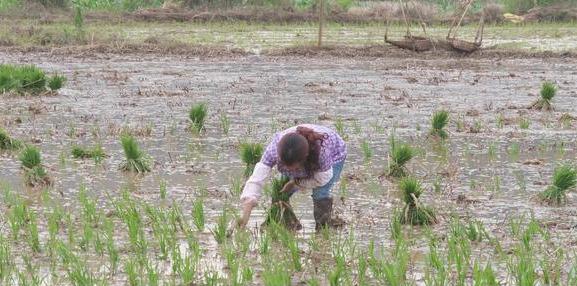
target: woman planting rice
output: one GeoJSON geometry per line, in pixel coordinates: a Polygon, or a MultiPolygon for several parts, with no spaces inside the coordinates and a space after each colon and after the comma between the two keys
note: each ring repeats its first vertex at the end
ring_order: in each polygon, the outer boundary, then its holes
{"type": "MultiPolygon", "coordinates": [[[[262,189],[274,166],[276,166],[279,172],[289,180],[279,192],[290,195],[299,190],[312,189],[312,195],[314,206],[314,212],[315,226],[317,230],[325,226],[333,226],[337,224],[332,218],[333,199],[331,195],[331,188],[339,180],[346,156],[346,145],[340,136],[334,131],[326,127],[309,124],[304,124],[287,129],[275,134],[272,140],[266,148],[261,160],[256,165],[252,174],[245,185],[241,197],[241,217],[237,223],[242,227],[247,224],[252,210],[256,205],[262,193],[262,189]]],[[[299,229],[301,227],[298,223],[292,227],[299,229]]]]}

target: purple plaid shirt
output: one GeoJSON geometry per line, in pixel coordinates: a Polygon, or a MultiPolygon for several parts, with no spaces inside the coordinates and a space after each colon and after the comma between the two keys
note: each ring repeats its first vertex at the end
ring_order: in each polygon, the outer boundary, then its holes
{"type": "MultiPolygon", "coordinates": [[[[334,131],[330,128],[318,125],[308,124],[301,124],[300,126],[312,129],[318,133],[322,133],[327,135],[323,142],[319,156],[320,172],[324,172],[330,169],[333,165],[342,161],[346,158],[347,152],[345,143],[341,137],[334,131]]],[[[295,126],[275,134],[266,148],[264,153],[261,159],[261,163],[270,167],[277,165],[277,168],[280,173],[294,179],[295,178],[305,178],[309,177],[305,170],[295,171],[291,171],[287,170],[280,160],[278,152],[278,144],[285,134],[296,132],[297,126],[295,126]]]]}

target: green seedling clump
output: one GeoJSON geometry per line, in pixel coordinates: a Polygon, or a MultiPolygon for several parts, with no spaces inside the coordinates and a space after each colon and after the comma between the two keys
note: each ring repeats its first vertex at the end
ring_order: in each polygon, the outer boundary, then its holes
{"type": "Polygon", "coordinates": [[[45,186],[53,184],[51,180],[48,176],[47,173],[42,165],[40,153],[38,149],[32,146],[27,146],[21,154],[20,159],[23,168],[25,172],[25,180],[27,184],[34,187],[39,186],[45,186]]]}
{"type": "Polygon", "coordinates": [[[390,144],[390,153],[389,168],[388,175],[395,178],[399,178],[407,176],[408,171],[405,165],[409,161],[414,157],[415,151],[410,145],[399,142],[392,136],[390,144]]]}
{"type": "Polygon", "coordinates": [[[437,220],[433,209],[423,205],[418,200],[423,191],[421,185],[417,179],[411,177],[407,177],[400,180],[399,187],[402,193],[402,197],[405,205],[401,214],[401,223],[415,225],[428,225],[436,223],[437,220]]]}
{"type": "Polygon", "coordinates": [[[562,166],[555,169],[553,177],[553,184],[540,194],[541,199],[547,203],[553,205],[560,205],[566,202],[566,192],[570,189],[574,188],[577,183],[577,170],[571,166],[562,166]]]}
{"type": "Polygon", "coordinates": [[[120,165],[120,169],[124,171],[129,171],[139,173],[149,172],[151,170],[149,157],[140,149],[134,137],[127,135],[121,136],[121,143],[125,153],[126,161],[120,165]]]}
{"type": "Polygon", "coordinates": [[[540,92],[540,98],[534,103],[533,103],[531,107],[535,109],[542,110],[551,110],[553,109],[552,104],[551,102],[555,95],[556,95],[557,89],[557,88],[553,83],[549,82],[544,82],[542,85],[540,92]]]}
{"type": "Polygon", "coordinates": [[[66,82],[67,80],[65,76],[57,75],[57,74],[53,76],[48,80],[48,86],[52,91],[56,91],[62,88],[66,82]]]}
{"type": "Polygon", "coordinates": [[[282,176],[284,177],[273,179],[272,183],[271,192],[272,203],[270,208],[266,219],[263,225],[267,225],[273,222],[282,225],[290,229],[299,229],[300,223],[293,210],[289,203],[290,194],[281,192],[284,186],[289,180],[289,178],[282,176]]]}
{"type": "Polygon", "coordinates": [[[0,93],[9,92],[16,92],[22,94],[27,94],[38,95],[47,90],[47,84],[50,89],[54,91],[61,88],[65,82],[65,77],[56,75],[51,78],[47,78],[47,77],[43,70],[33,65],[18,66],[14,65],[2,64],[0,67],[0,93]]]}
{"type": "Polygon", "coordinates": [[[448,138],[448,133],[444,129],[447,124],[448,124],[449,120],[449,113],[446,111],[442,110],[434,113],[431,123],[432,127],[430,131],[430,136],[441,139],[445,139],[448,138]]]}
{"type": "Polygon", "coordinates": [[[0,128],[0,150],[14,150],[18,149],[22,147],[22,143],[21,142],[10,137],[9,135],[4,129],[0,128]]]}
{"type": "Polygon", "coordinates": [[[100,160],[106,156],[106,155],[104,151],[101,146],[99,146],[99,145],[95,147],[90,149],[81,147],[82,146],[75,146],[73,147],[71,152],[73,157],[79,159],[91,159],[100,160]]]}
{"type": "Polygon", "coordinates": [[[240,155],[241,159],[246,165],[245,172],[245,176],[250,176],[253,171],[255,166],[260,160],[263,153],[263,148],[262,144],[258,143],[240,143],[240,155]]]}
{"type": "Polygon", "coordinates": [[[197,132],[201,132],[204,128],[205,119],[207,114],[207,107],[205,103],[201,103],[192,106],[189,112],[189,118],[191,122],[192,126],[191,126],[193,130],[197,132]]]}

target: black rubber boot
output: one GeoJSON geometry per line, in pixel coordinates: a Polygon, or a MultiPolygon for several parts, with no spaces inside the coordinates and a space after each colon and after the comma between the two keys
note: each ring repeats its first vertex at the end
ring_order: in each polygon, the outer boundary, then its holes
{"type": "Polygon", "coordinates": [[[315,221],[315,229],[318,231],[325,227],[329,227],[334,228],[342,226],[344,222],[339,218],[332,218],[333,208],[333,198],[324,198],[326,199],[315,200],[313,201],[314,205],[314,209],[313,213],[315,221]]]}

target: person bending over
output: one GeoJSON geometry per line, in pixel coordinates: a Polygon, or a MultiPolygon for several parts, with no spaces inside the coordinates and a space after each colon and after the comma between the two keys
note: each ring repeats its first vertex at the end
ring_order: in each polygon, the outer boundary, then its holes
{"type": "MultiPolygon", "coordinates": [[[[268,145],[259,163],[257,163],[252,174],[246,183],[240,198],[241,202],[241,216],[238,221],[239,227],[244,227],[248,223],[252,210],[256,205],[262,194],[262,189],[272,170],[276,166],[279,172],[290,179],[283,188],[281,192],[287,192],[291,195],[300,190],[307,190],[312,189],[312,196],[314,208],[313,212],[316,231],[326,226],[336,226],[337,221],[332,219],[333,199],[331,193],[332,187],[339,179],[347,154],[346,144],[336,132],[329,128],[322,126],[310,124],[301,124],[275,134],[272,140],[268,145]]],[[[300,223],[297,229],[301,228],[300,223]]]]}

